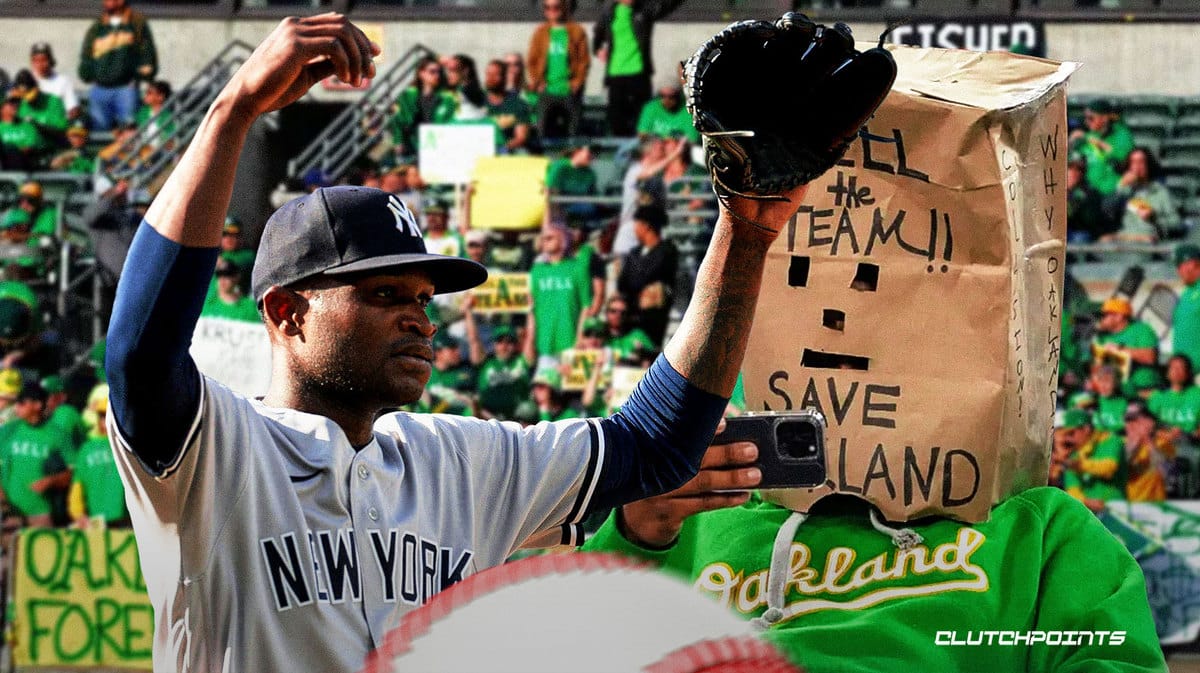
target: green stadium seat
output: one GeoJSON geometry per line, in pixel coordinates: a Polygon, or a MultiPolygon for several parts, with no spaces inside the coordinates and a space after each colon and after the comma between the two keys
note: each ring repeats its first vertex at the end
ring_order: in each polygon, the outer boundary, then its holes
{"type": "Polygon", "coordinates": [[[1196,110],[1181,115],[1174,125],[1174,136],[1177,138],[1200,138],[1200,110],[1196,110]]]}
{"type": "Polygon", "coordinates": [[[1200,172],[1196,175],[1178,174],[1169,174],[1163,178],[1164,184],[1171,193],[1172,197],[1180,204],[1187,204],[1192,203],[1197,199],[1200,188],[1200,172]]]}
{"type": "Polygon", "coordinates": [[[1126,121],[1134,136],[1135,140],[1139,145],[1149,141],[1159,144],[1172,135],[1172,121],[1168,118],[1142,114],[1126,121]]]}
{"type": "Polygon", "coordinates": [[[1182,97],[1177,100],[1177,104],[1176,111],[1179,118],[1183,118],[1192,115],[1200,115],[1200,97],[1182,97]]]}
{"type": "Polygon", "coordinates": [[[1151,115],[1169,119],[1176,115],[1177,99],[1173,97],[1154,95],[1135,95],[1118,98],[1114,100],[1124,119],[1134,118],[1140,115],[1151,115]]]}
{"type": "Polygon", "coordinates": [[[1186,217],[1193,217],[1200,216],[1200,195],[1190,195],[1182,200],[1180,205],[1181,211],[1186,217]]]}
{"type": "Polygon", "coordinates": [[[1188,161],[1194,163],[1200,163],[1200,137],[1194,138],[1177,138],[1169,139],[1163,142],[1161,148],[1161,156],[1166,160],[1171,162],[1180,161],[1188,161]]]}

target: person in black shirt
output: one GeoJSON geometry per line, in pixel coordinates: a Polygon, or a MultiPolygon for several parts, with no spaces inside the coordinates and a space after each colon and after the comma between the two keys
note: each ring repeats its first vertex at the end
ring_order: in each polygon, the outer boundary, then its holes
{"type": "Polygon", "coordinates": [[[618,292],[625,298],[628,305],[638,307],[643,330],[659,345],[663,342],[673,302],[675,282],[678,265],[678,252],[673,243],[662,238],[662,230],[667,221],[667,214],[661,206],[648,205],[637,208],[634,213],[634,232],[640,244],[624,257],[617,285],[618,292]]]}

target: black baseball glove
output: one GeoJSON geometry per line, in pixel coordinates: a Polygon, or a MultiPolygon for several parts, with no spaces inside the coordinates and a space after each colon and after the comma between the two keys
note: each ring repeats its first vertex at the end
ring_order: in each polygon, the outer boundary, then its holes
{"type": "Polygon", "coordinates": [[[718,197],[738,196],[771,200],[822,175],[842,157],[854,137],[886,97],[896,77],[896,65],[890,53],[881,46],[862,52],[856,51],[850,28],[839,21],[832,28],[814,23],[802,14],[788,12],[775,22],[745,21],[734,23],[709,40],[684,64],[685,95],[689,112],[704,140],[707,162],[718,197]]]}

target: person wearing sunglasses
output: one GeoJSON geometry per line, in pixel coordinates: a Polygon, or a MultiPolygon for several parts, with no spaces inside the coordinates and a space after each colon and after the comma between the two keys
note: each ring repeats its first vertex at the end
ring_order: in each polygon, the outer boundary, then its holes
{"type": "Polygon", "coordinates": [[[395,111],[391,119],[391,128],[394,153],[398,160],[415,157],[418,150],[418,126],[423,123],[447,123],[453,119],[457,108],[456,98],[449,88],[444,71],[435,57],[425,57],[419,61],[410,85],[402,91],[395,102],[395,111]]]}

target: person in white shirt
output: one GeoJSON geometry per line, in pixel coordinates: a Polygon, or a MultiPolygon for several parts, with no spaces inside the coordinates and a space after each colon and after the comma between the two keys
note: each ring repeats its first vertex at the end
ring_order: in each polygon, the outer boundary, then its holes
{"type": "Polygon", "coordinates": [[[63,101],[69,119],[74,120],[80,116],[82,110],[73,82],[66,76],[54,70],[56,63],[51,46],[45,42],[39,42],[32,45],[30,56],[30,68],[41,91],[57,96],[63,101]]]}

